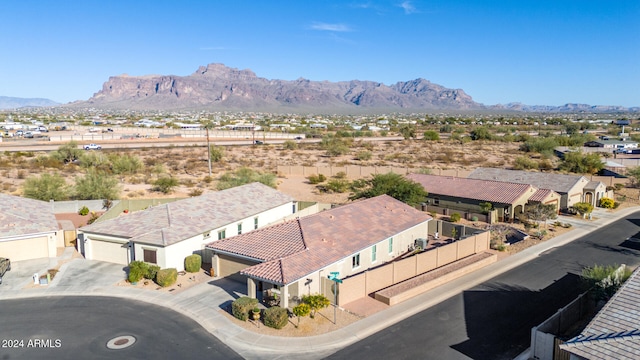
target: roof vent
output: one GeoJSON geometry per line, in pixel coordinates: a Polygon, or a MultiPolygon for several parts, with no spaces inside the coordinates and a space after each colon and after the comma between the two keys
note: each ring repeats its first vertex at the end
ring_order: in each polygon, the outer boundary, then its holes
{"type": "Polygon", "coordinates": [[[335,216],[330,214],[329,217],[329,219],[334,219],[335,217],[335,216]]]}
{"type": "Polygon", "coordinates": [[[327,242],[326,238],[322,238],[321,241],[325,243],[327,242]]]}

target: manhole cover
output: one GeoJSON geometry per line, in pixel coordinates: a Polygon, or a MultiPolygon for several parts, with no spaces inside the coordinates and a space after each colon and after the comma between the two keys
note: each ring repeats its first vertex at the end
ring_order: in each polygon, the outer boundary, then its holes
{"type": "Polygon", "coordinates": [[[136,340],[135,337],[131,336],[119,336],[115,338],[114,338],[107,342],[107,348],[116,350],[125,348],[130,346],[134,344],[136,340]]]}

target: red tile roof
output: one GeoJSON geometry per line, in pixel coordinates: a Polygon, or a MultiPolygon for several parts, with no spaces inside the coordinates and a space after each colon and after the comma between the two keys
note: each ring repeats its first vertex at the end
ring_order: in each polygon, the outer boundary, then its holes
{"type": "Polygon", "coordinates": [[[531,185],[497,181],[472,179],[447,176],[443,176],[420,174],[409,174],[407,178],[421,184],[429,194],[448,196],[471,199],[496,203],[511,204],[528,192],[534,193],[532,190],[538,190],[531,185]]]}
{"type": "Polygon", "coordinates": [[[246,275],[279,284],[288,284],[331,264],[343,259],[401,232],[430,220],[430,216],[386,195],[359,201],[285,223],[268,227],[227,239],[210,243],[207,247],[224,252],[262,260],[265,262],[246,269],[241,272],[246,275]]]}
{"type": "Polygon", "coordinates": [[[554,194],[554,197],[559,199],[560,195],[554,191],[549,189],[538,189],[529,199],[529,201],[541,202],[545,200],[548,196],[554,194]]]}

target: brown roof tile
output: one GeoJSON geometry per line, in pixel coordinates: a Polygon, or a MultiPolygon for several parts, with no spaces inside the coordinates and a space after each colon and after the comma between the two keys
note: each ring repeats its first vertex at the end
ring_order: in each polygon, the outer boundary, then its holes
{"type": "Polygon", "coordinates": [[[57,231],[59,227],[51,206],[48,202],[4,194],[0,194],[0,237],[7,237],[39,233],[57,231]]]}
{"type": "Polygon", "coordinates": [[[409,174],[407,178],[421,184],[429,194],[448,196],[471,199],[496,203],[511,204],[532,189],[532,185],[487,180],[483,180],[446,176],[442,176],[422,174],[409,174]]]}
{"type": "Polygon", "coordinates": [[[242,271],[243,274],[280,284],[288,284],[320,269],[356,253],[405,230],[430,220],[430,216],[386,195],[359,201],[328,210],[280,225],[275,225],[224,240],[229,243],[239,241],[240,245],[235,246],[213,242],[208,247],[228,252],[233,249],[244,256],[265,260],[265,262],[251,267],[242,271]],[[294,238],[295,247],[290,246],[291,252],[280,251],[281,257],[268,261],[278,252],[273,250],[287,248],[280,243],[288,243],[294,238]],[[301,239],[297,238],[300,233],[301,239]]]}

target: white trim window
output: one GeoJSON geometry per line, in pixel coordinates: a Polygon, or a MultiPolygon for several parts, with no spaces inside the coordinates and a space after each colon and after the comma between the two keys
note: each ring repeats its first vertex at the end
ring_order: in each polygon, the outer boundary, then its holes
{"type": "Polygon", "coordinates": [[[371,262],[374,263],[377,261],[377,245],[373,245],[371,249],[371,262]]]}
{"type": "Polygon", "coordinates": [[[360,267],[360,252],[352,257],[352,269],[356,269],[356,268],[360,267]]]}
{"type": "Polygon", "coordinates": [[[393,253],[393,237],[392,237],[388,239],[388,253],[391,254],[393,253]]]}
{"type": "Polygon", "coordinates": [[[221,240],[226,238],[226,229],[221,229],[223,230],[218,231],[218,240],[221,240]]]}

